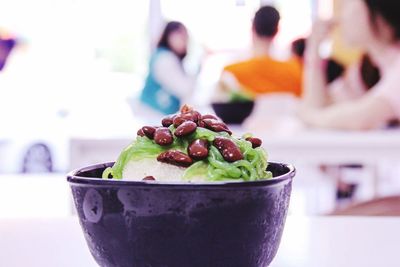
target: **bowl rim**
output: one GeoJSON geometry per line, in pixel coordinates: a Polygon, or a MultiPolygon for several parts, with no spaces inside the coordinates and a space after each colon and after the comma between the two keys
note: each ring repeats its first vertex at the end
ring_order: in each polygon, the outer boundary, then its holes
{"type": "Polygon", "coordinates": [[[293,179],[296,173],[296,169],[293,165],[273,162],[268,162],[268,164],[279,165],[287,168],[288,172],[278,176],[269,179],[252,181],[225,181],[209,182],[199,183],[177,182],[169,182],[169,183],[153,181],[145,181],[123,180],[88,177],[79,176],[79,173],[112,166],[115,162],[107,162],[105,163],[100,163],[73,170],[67,174],[67,181],[71,184],[78,185],[111,186],[136,186],[155,187],[153,186],[162,187],[177,187],[181,188],[208,187],[214,188],[219,187],[227,188],[228,187],[243,187],[252,186],[250,187],[272,185],[288,181],[293,179]]]}

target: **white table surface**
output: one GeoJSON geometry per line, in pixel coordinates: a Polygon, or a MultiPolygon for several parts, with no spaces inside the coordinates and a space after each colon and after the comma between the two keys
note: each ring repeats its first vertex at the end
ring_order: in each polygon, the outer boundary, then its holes
{"type": "Polygon", "coordinates": [[[374,164],[378,163],[382,160],[396,161],[400,161],[400,129],[365,131],[364,132],[350,131],[315,130],[281,131],[272,133],[264,132],[260,132],[259,134],[263,141],[263,145],[269,153],[270,159],[274,161],[293,162],[344,164],[349,163],[355,163],[374,164]]]}
{"type": "MultiPolygon", "coordinates": [[[[400,266],[400,218],[328,217],[289,217],[285,229],[283,239],[277,256],[270,267],[340,267],[376,267],[380,266],[391,267],[400,266]]],[[[15,267],[58,267],[83,266],[88,267],[97,266],[91,256],[84,240],[77,218],[43,219],[0,219],[0,266],[15,267]]]]}
{"type": "Polygon", "coordinates": [[[66,180],[66,175],[58,173],[45,173],[41,174],[0,174],[0,222],[3,218],[32,217],[65,217],[71,215],[73,210],[73,205],[71,191],[69,185],[66,180]],[[11,205],[6,203],[13,203],[11,205]]]}

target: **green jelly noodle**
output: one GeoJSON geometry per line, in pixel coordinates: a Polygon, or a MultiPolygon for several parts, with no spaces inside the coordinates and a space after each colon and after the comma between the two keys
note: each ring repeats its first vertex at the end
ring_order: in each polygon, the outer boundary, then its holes
{"type": "MultiPolygon", "coordinates": [[[[206,139],[210,144],[208,157],[203,160],[195,162],[184,171],[183,179],[189,181],[194,177],[205,177],[205,181],[252,181],[271,178],[273,173],[266,171],[268,165],[266,152],[261,148],[252,148],[251,142],[244,140],[251,135],[247,134],[241,139],[234,138],[225,132],[215,132],[198,126],[196,130],[193,134],[183,138],[177,138],[173,135],[174,139],[172,144],[164,147],[157,144],[152,140],[144,136],[139,136],[127,147],[122,152],[113,166],[104,170],[102,177],[106,179],[122,179],[122,174],[125,167],[130,161],[136,161],[148,158],[153,159],[163,152],[172,149],[187,153],[187,149],[190,142],[196,139],[206,139]],[[244,159],[233,162],[226,162],[219,151],[212,143],[216,136],[222,136],[231,139],[239,148],[243,155],[244,159]]],[[[175,128],[172,124],[169,128],[174,134],[175,128]]]]}

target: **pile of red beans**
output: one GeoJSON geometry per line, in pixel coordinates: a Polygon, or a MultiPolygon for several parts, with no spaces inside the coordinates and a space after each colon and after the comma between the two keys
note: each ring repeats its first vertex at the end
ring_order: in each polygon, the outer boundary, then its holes
{"type": "MultiPolygon", "coordinates": [[[[215,132],[226,132],[230,135],[232,134],[227,125],[211,114],[203,115],[189,107],[185,105],[182,108],[180,113],[175,115],[169,116],[162,119],[162,126],[145,126],[138,130],[137,134],[140,136],[145,136],[150,139],[154,140],[155,143],[161,146],[168,146],[172,144],[174,140],[173,135],[177,138],[184,138],[194,133],[198,127],[205,128],[215,132]],[[174,133],[173,134],[168,127],[174,125],[175,129],[174,133]]],[[[168,150],[160,154],[157,158],[158,161],[182,167],[187,167],[197,160],[202,160],[208,158],[210,143],[205,139],[194,139],[189,145],[187,149],[187,154],[177,150],[168,150]]],[[[228,162],[234,162],[243,159],[243,155],[237,145],[231,139],[221,136],[217,136],[212,143],[220,152],[224,159],[228,162]]],[[[252,143],[253,148],[259,147],[262,143],[259,138],[249,137],[245,139],[252,143]]]]}

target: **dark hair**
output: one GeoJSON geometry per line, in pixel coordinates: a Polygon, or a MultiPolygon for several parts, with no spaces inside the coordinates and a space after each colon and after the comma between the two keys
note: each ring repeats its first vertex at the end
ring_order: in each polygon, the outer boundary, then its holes
{"type": "Polygon", "coordinates": [[[326,79],[328,84],[333,82],[334,81],[338,78],[342,76],[345,70],[345,67],[333,58],[329,58],[327,61],[326,66],[326,70],[325,68],[326,74],[326,79]]]}
{"type": "Polygon", "coordinates": [[[291,49],[292,53],[299,57],[299,58],[303,59],[305,50],[306,43],[306,39],[304,38],[299,38],[295,40],[294,40],[291,45],[291,49]]]}
{"type": "Polygon", "coordinates": [[[278,30],[278,26],[280,19],[280,15],[277,9],[271,6],[262,6],[256,13],[253,22],[253,28],[255,32],[258,36],[265,37],[273,37],[277,34],[278,30]]]}
{"type": "Polygon", "coordinates": [[[399,41],[400,37],[400,18],[399,14],[400,8],[400,1],[396,0],[364,0],[369,10],[371,18],[371,24],[376,27],[376,19],[379,15],[392,27],[394,34],[394,39],[399,41]]]}
{"type": "Polygon", "coordinates": [[[361,63],[360,72],[362,80],[364,84],[368,90],[375,86],[380,80],[381,78],[380,71],[369,55],[365,54],[362,58],[361,63]]]}
{"type": "Polygon", "coordinates": [[[169,43],[169,37],[172,33],[182,29],[186,30],[186,28],[181,22],[175,21],[171,21],[166,24],[166,25],[162,33],[159,41],[157,45],[158,48],[164,48],[169,50],[175,54],[182,60],[186,57],[186,53],[181,54],[177,54],[171,47],[169,43]]]}
{"type": "MultiPolygon", "coordinates": [[[[361,62],[360,66],[359,71],[361,77],[361,81],[362,81],[367,91],[373,87],[380,81],[381,77],[380,71],[379,69],[368,54],[364,54],[361,59],[361,62]]],[[[331,58],[327,61],[326,70],[326,75],[327,83],[330,83],[342,76],[345,70],[344,66],[335,60],[331,58]]]]}

